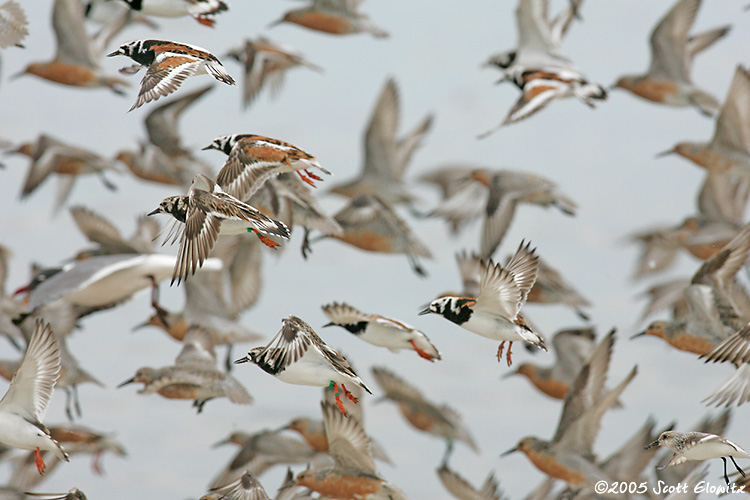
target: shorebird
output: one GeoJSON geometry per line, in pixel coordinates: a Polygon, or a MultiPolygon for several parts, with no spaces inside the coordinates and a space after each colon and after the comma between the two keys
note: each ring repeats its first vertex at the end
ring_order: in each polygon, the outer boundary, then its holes
{"type": "Polygon", "coordinates": [[[571,488],[587,490],[593,488],[595,482],[601,480],[612,481],[593,461],[593,445],[599,430],[601,419],[606,411],[614,405],[621,394],[637,373],[637,367],[633,368],[623,381],[610,391],[606,391],[604,387],[614,342],[614,329],[603,340],[595,350],[587,364],[581,369],[565,399],[557,429],[552,440],[547,441],[534,437],[523,438],[515,447],[502,454],[503,456],[518,451],[523,452],[535,467],[549,476],[566,481],[571,488]]]}
{"type": "Polygon", "coordinates": [[[277,97],[283,86],[286,73],[289,69],[300,66],[309,68],[321,73],[323,69],[309,62],[300,54],[289,47],[275,43],[264,36],[259,36],[252,40],[245,40],[243,44],[227,52],[226,56],[237,61],[243,65],[244,73],[242,103],[244,109],[248,108],[264,88],[268,88],[271,98],[277,97]]]}
{"type": "Polygon", "coordinates": [[[375,25],[368,16],[358,11],[361,0],[312,0],[312,3],[305,7],[291,10],[285,13],[282,18],[274,22],[269,26],[273,26],[286,22],[295,24],[313,30],[335,35],[342,35],[366,32],[378,38],[384,38],[390,35],[375,25]]]}
{"type": "Polygon", "coordinates": [[[538,257],[528,243],[522,241],[510,262],[504,267],[490,260],[482,262],[480,293],[474,298],[467,297],[447,296],[436,299],[426,308],[420,311],[419,315],[432,313],[437,314],[467,330],[490,339],[501,341],[497,351],[497,360],[501,360],[505,342],[509,342],[506,358],[508,366],[512,365],[511,350],[513,341],[523,341],[546,351],[547,349],[543,338],[529,327],[520,314],[520,310],[526,301],[527,296],[536,279],[538,268],[538,257]]]}
{"type": "Polygon", "coordinates": [[[364,154],[359,175],[351,181],[333,186],[331,192],[352,198],[359,194],[375,195],[386,204],[392,206],[399,203],[408,203],[416,200],[404,184],[404,176],[409,163],[415,151],[422,144],[424,137],[432,126],[433,116],[429,115],[404,136],[397,139],[396,135],[399,124],[399,99],[398,90],[394,78],[388,78],[377,100],[365,133],[363,142],[364,154]]]}
{"type": "Polygon", "coordinates": [[[28,344],[22,363],[13,377],[10,386],[0,402],[0,442],[16,448],[33,450],[37,470],[40,475],[44,473],[46,466],[41,455],[41,450],[51,451],[60,459],[69,460],[68,455],[58,442],[51,437],[49,430],[42,422],[60,371],[60,354],[54,334],[47,324],[37,320],[34,332],[28,344]]]}
{"type": "Polygon", "coordinates": [[[382,367],[373,367],[372,371],[376,381],[380,387],[385,393],[384,398],[392,401],[397,404],[402,415],[417,430],[445,439],[446,447],[445,458],[449,456],[452,451],[454,441],[460,441],[464,443],[474,451],[478,453],[478,447],[470,432],[463,423],[459,414],[445,404],[439,405],[433,403],[424,397],[420,390],[392,372],[382,367]]]}
{"type": "Polygon", "coordinates": [[[45,62],[36,62],[29,64],[18,76],[29,74],[59,84],[80,87],[92,88],[109,87],[114,93],[124,94],[120,87],[129,85],[124,80],[103,74],[99,64],[100,55],[105,44],[125,25],[127,12],[113,21],[111,26],[101,31],[103,37],[98,40],[92,40],[85,31],[83,8],[79,0],[55,0],[52,13],[52,23],[57,44],[55,59],[45,62]]]}
{"type": "Polygon", "coordinates": [[[204,150],[216,149],[229,156],[217,176],[217,183],[229,194],[240,200],[248,200],[263,184],[269,178],[285,172],[296,172],[303,181],[314,187],[313,179],[321,182],[322,178],[310,171],[315,168],[328,175],[332,173],[320,166],[316,157],[287,142],[278,139],[252,134],[233,134],[216,137],[204,150]]]}
{"type": "Polygon", "coordinates": [[[681,142],[665,153],[675,153],[691,161],[711,173],[747,177],[750,172],[750,72],[742,66],[738,66],[726,97],[717,117],[713,136],[709,142],[681,142]]]}
{"type": "Polygon", "coordinates": [[[170,196],[161,201],[158,208],[149,213],[148,216],[163,213],[170,214],[175,220],[171,231],[176,231],[171,239],[168,235],[164,242],[180,239],[177,261],[174,267],[171,284],[185,280],[204,264],[220,235],[232,235],[254,233],[267,246],[274,248],[279,245],[265,234],[289,239],[290,233],[286,225],[265,215],[255,208],[243,202],[224,191],[221,185],[202,174],[195,175],[187,196],[170,196]]]}
{"type": "Polygon", "coordinates": [[[333,303],[322,306],[322,310],[331,321],[323,326],[340,326],[364,341],[374,345],[387,348],[393,352],[397,352],[403,349],[412,349],[421,357],[429,361],[440,360],[440,353],[424,333],[400,321],[374,314],[364,313],[345,303],[333,303]]]}
{"type": "Polygon", "coordinates": [[[124,0],[130,8],[145,15],[172,18],[185,16],[189,15],[199,23],[212,28],[215,22],[213,16],[220,12],[227,11],[229,7],[223,0],[124,0]]]}
{"type": "Polygon", "coordinates": [[[379,476],[370,449],[370,441],[361,424],[354,416],[347,417],[336,409],[336,405],[324,401],[321,405],[323,411],[325,430],[329,445],[329,454],[334,460],[333,467],[306,470],[295,477],[295,484],[309,488],[328,498],[343,500],[355,498],[366,500],[405,500],[405,494],[379,476]]]}
{"type": "Polygon", "coordinates": [[[230,375],[216,369],[216,361],[211,333],[200,327],[191,326],[182,342],[183,346],[173,365],[160,368],[141,367],[134,376],[118,385],[119,388],[132,383],[144,383],[138,394],[148,394],[157,393],[166,398],[173,399],[191,399],[199,414],[208,400],[226,396],[234,404],[251,404],[253,399],[242,384],[230,375]]]}
{"type": "Polygon", "coordinates": [[[217,80],[228,85],[235,85],[233,78],[227,73],[218,58],[205,49],[192,45],[170,41],[149,39],[130,41],[120,46],[116,51],[109,53],[107,57],[123,55],[132,59],[136,64],[120,69],[123,74],[133,75],[145,66],[146,72],[140,83],[140,88],[136,101],[128,111],[138,108],[144,104],[168,95],[177,90],[188,77],[207,73],[217,80]]]}
{"type": "Polygon", "coordinates": [[[9,0],[0,5],[0,48],[6,48],[12,45],[19,47],[24,47],[21,43],[28,34],[28,20],[24,11],[20,5],[14,0],[9,0]]]}
{"type": "Polygon", "coordinates": [[[266,346],[252,348],[245,357],[235,360],[236,364],[250,362],[257,365],[265,372],[284,382],[294,384],[327,387],[334,392],[336,405],[345,416],[347,412],[339,396],[339,384],[346,397],[356,404],[358,400],[346,388],[345,383],[356,384],[372,395],[372,393],[353,370],[346,358],[329,347],[306,322],[294,316],[282,319],[282,328],[266,346]]]}
{"type": "Polygon", "coordinates": [[[750,459],[750,455],[738,445],[718,435],[699,432],[689,432],[685,433],[674,431],[664,431],[658,439],[646,446],[646,448],[657,446],[667,447],[674,452],[672,459],[663,468],[683,463],[689,461],[700,461],[715,458],[722,458],[724,469],[724,477],[728,486],[730,482],[727,473],[727,464],[726,457],[730,458],[737,471],[745,478],[745,473],[736,462],[734,458],[746,458],[750,459]]]}
{"type": "Polygon", "coordinates": [[[689,32],[695,19],[702,0],[679,0],[661,20],[654,29],[650,37],[651,53],[651,62],[647,73],[640,75],[628,75],[619,78],[614,87],[627,90],[640,97],[654,102],[674,106],[693,106],[706,115],[712,115],[719,109],[719,103],[713,96],[698,88],[691,81],[690,73],[693,56],[707,48],[725,35],[729,30],[728,26],[715,29],[690,37],[689,32]]]}

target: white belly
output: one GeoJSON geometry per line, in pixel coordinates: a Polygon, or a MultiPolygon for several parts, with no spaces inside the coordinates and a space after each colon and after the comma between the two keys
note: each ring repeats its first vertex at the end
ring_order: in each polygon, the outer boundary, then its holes
{"type": "Polygon", "coordinates": [[[468,321],[460,326],[474,333],[490,339],[504,341],[515,341],[524,340],[520,333],[520,328],[503,316],[493,315],[484,313],[474,312],[468,321]]]}

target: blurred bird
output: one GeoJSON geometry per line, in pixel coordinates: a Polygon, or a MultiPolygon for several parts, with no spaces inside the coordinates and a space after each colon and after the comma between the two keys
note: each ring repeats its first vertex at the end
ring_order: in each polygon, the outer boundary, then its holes
{"type": "Polygon", "coordinates": [[[118,50],[107,54],[107,58],[123,54],[137,63],[121,69],[121,73],[133,75],[146,66],[146,72],[140,83],[140,88],[136,101],[128,111],[138,108],[144,104],[168,95],[177,90],[188,77],[203,74],[209,74],[217,80],[228,85],[235,85],[234,81],[216,57],[205,49],[192,45],[169,41],[148,39],[131,41],[120,46],[118,50]]]}
{"type": "Polygon", "coordinates": [[[334,219],[338,222],[343,230],[343,234],[330,234],[322,236],[334,238],[366,251],[385,253],[402,253],[406,255],[413,270],[420,276],[427,276],[426,272],[420,264],[416,257],[432,258],[431,252],[413,233],[411,229],[402,218],[397,215],[395,211],[376,196],[360,194],[356,196],[345,206],[334,215],[334,219]]]}
{"type": "Polygon", "coordinates": [[[252,40],[245,40],[243,45],[230,50],[226,55],[242,64],[244,68],[243,95],[242,100],[243,108],[247,109],[262,91],[264,87],[268,87],[271,98],[277,97],[283,86],[285,75],[288,70],[298,66],[306,67],[321,73],[322,68],[309,62],[301,55],[289,47],[275,43],[264,36],[259,36],[252,40]]]}
{"type": "Polygon", "coordinates": [[[107,189],[112,190],[118,189],[105,176],[105,172],[109,170],[116,170],[115,164],[110,160],[104,158],[95,153],[79,147],[70,145],[43,133],[33,142],[24,143],[8,152],[27,156],[31,161],[20,195],[23,200],[33,193],[51,174],[56,174],[58,180],[57,193],[53,206],[53,214],[57,214],[69,197],[75,183],[80,175],[93,174],[97,175],[107,189]]]}
{"type": "Polygon", "coordinates": [[[738,406],[750,401],[750,324],[748,324],[719,343],[708,352],[701,356],[706,362],[728,362],[734,364],[736,368],[734,374],[709,396],[702,401],[709,405],[725,405],[727,408],[736,401],[738,406]]]}
{"type": "Polygon", "coordinates": [[[216,361],[211,334],[201,327],[191,326],[185,336],[182,349],[176,359],[174,365],[160,368],[145,367],[138,369],[134,376],[120,384],[118,388],[133,383],[143,383],[144,387],[137,392],[141,394],[157,393],[168,399],[192,399],[197,412],[201,412],[206,402],[214,398],[226,397],[234,404],[251,404],[253,399],[242,384],[230,375],[216,369],[216,361]]]}
{"type": "Polygon", "coordinates": [[[538,257],[528,243],[522,241],[510,262],[504,268],[490,260],[481,262],[481,278],[480,291],[476,298],[449,296],[441,297],[432,301],[428,307],[420,311],[420,315],[432,313],[437,314],[467,330],[493,340],[501,340],[497,352],[497,360],[501,360],[505,342],[509,342],[506,358],[509,367],[512,363],[511,356],[512,342],[523,341],[543,350],[547,350],[544,339],[527,325],[520,313],[520,309],[526,301],[527,296],[536,279],[538,268],[538,257]]]}
{"type": "Polygon", "coordinates": [[[295,483],[315,491],[328,498],[344,500],[354,498],[365,500],[405,500],[405,494],[379,476],[370,450],[369,439],[359,421],[353,416],[347,417],[336,409],[336,405],[325,402],[321,404],[323,412],[325,429],[329,445],[329,453],[334,461],[333,467],[318,469],[309,469],[297,475],[295,483]]]}
{"type": "Polygon", "coordinates": [[[353,370],[346,358],[329,347],[306,322],[294,316],[282,319],[282,328],[266,346],[252,348],[245,357],[235,360],[237,364],[248,362],[255,364],[267,373],[286,383],[312,386],[327,387],[334,392],[337,406],[343,415],[348,414],[339,397],[339,384],[344,395],[354,403],[359,402],[345,387],[346,382],[356,384],[369,393],[371,392],[353,370]]]}
{"type": "Polygon", "coordinates": [[[366,32],[378,38],[384,38],[390,35],[378,27],[364,14],[357,9],[362,0],[312,0],[311,4],[305,7],[288,11],[281,18],[269,26],[274,26],[284,22],[296,24],[309,29],[335,35],[342,35],[366,32]]]}
{"type": "Polygon", "coordinates": [[[593,445],[599,430],[601,419],[606,411],[613,406],[617,399],[637,373],[637,367],[633,368],[623,381],[611,391],[606,391],[604,387],[614,342],[614,331],[611,331],[595,350],[587,364],[581,369],[565,399],[558,427],[551,441],[546,441],[533,437],[525,437],[513,448],[502,454],[504,455],[517,451],[523,452],[535,467],[549,476],[565,481],[573,489],[586,491],[591,489],[596,481],[605,480],[610,484],[611,480],[594,462],[593,445]]]}
{"type": "Polygon", "coordinates": [[[397,87],[394,78],[388,78],[377,100],[364,137],[364,156],[361,169],[357,178],[344,184],[338,184],[331,188],[331,192],[352,198],[360,194],[375,195],[386,204],[390,206],[400,203],[411,203],[415,198],[404,184],[403,178],[411,158],[432,126],[433,116],[429,115],[424,119],[411,131],[398,140],[396,134],[399,124],[399,99],[397,87]]]}
{"type": "Polygon", "coordinates": [[[448,467],[447,463],[443,463],[437,470],[438,477],[445,488],[452,496],[460,500],[501,500],[504,496],[493,473],[490,473],[481,488],[477,489],[457,473],[448,467]]]}
{"type": "Polygon", "coordinates": [[[70,212],[77,227],[84,236],[91,242],[97,244],[96,248],[80,251],[77,255],[78,260],[97,255],[128,254],[141,254],[154,253],[154,240],[157,236],[159,231],[158,224],[152,219],[142,216],[138,218],[135,233],[126,239],[122,236],[116,226],[106,218],[90,209],[80,205],[70,207],[70,212]]]}
{"type": "Polygon", "coordinates": [[[21,365],[12,379],[10,386],[0,402],[0,442],[21,449],[33,450],[37,470],[40,475],[44,473],[46,467],[40,450],[49,450],[59,458],[69,462],[69,456],[56,440],[51,437],[49,430],[42,422],[60,371],[60,354],[55,337],[48,325],[38,320],[21,365]]]}
{"type": "Polygon", "coordinates": [[[226,439],[216,443],[215,447],[230,443],[239,445],[240,449],[230,462],[217,476],[211,483],[210,488],[221,488],[239,479],[246,471],[258,476],[273,466],[281,464],[290,464],[309,463],[318,459],[319,452],[300,440],[291,438],[281,434],[277,431],[263,430],[252,434],[238,431],[233,433],[226,439]]]}
{"type": "Polygon", "coordinates": [[[364,341],[374,345],[387,348],[393,352],[397,352],[402,349],[412,349],[421,357],[429,361],[440,360],[440,353],[424,333],[404,323],[378,315],[364,313],[345,303],[334,302],[322,306],[323,311],[330,321],[326,326],[340,326],[364,341]]]}
{"type": "Polygon", "coordinates": [[[446,443],[445,458],[451,454],[454,441],[460,441],[470,447],[473,451],[478,452],[478,447],[466,426],[461,421],[461,417],[457,412],[446,405],[437,405],[426,399],[419,389],[413,386],[397,375],[383,367],[373,367],[372,371],[376,381],[385,394],[384,398],[392,401],[397,404],[402,415],[416,429],[445,439],[446,443]]]}
{"type": "Polygon", "coordinates": [[[713,96],[698,88],[692,83],[690,75],[693,57],[723,37],[729,30],[729,25],[691,36],[689,32],[695,19],[702,0],[679,0],[675,4],[656,26],[650,37],[651,51],[651,62],[647,73],[640,75],[628,75],[619,78],[614,87],[621,88],[650,101],[671,106],[693,106],[706,115],[712,115],[719,109],[719,103],[713,96]]]}
{"type": "Polygon", "coordinates": [[[650,323],[646,330],[633,337],[648,335],[662,338],[675,348],[700,355],[707,353],[711,348],[742,327],[744,323],[732,301],[730,288],[738,271],[743,267],[750,253],[750,227],[746,227],[719,252],[705,262],[692,277],[691,284],[684,289],[683,295],[687,302],[688,312],[686,316],[667,321],[661,320],[650,323]]]}
{"type": "Polygon", "coordinates": [[[746,177],[750,168],[750,72],[742,67],[738,66],[725,100],[721,107],[717,118],[713,138],[708,142],[680,142],[666,153],[674,153],[684,157],[711,173],[746,177]]]}
{"type": "Polygon", "coordinates": [[[83,23],[84,18],[82,5],[79,0],[55,0],[52,15],[52,23],[57,43],[57,51],[54,59],[47,62],[37,62],[29,64],[18,76],[25,74],[31,74],[49,81],[65,85],[90,88],[107,87],[116,93],[123,94],[119,86],[128,86],[127,82],[119,78],[108,76],[102,73],[99,64],[101,52],[106,44],[125,24],[125,16],[113,21],[113,25],[104,31],[100,40],[92,40],[86,33],[83,23]]]}
{"type": "Polygon", "coordinates": [[[502,169],[494,169],[461,164],[446,164],[421,177],[421,180],[439,186],[443,193],[443,200],[426,215],[430,217],[440,217],[448,222],[453,232],[458,232],[477,217],[483,216],[483,225],[480,254],[481,258],[490,258],[503,239],[513,220],[517,205],[521,203],[535,204],[546,208],[554,206],[567,215],[574,215],[577,209],[577,204],[558,189],[557,185],[550,180],[532,173],[502,169]]]}
{"type": "Polygon", "coordinates": [[[592,327],[557,331],[552,338],[552,347],[555,354],[555,364],[548,367],[543,367],[530,363],[523,363],[514,371],[505,375],[504,378],[516,374],[524,376],[539,390],[552,398],[564,400],[568,393],[570,387],[578,374],[594,350],[595,344],[595,333],[592,327]]]}

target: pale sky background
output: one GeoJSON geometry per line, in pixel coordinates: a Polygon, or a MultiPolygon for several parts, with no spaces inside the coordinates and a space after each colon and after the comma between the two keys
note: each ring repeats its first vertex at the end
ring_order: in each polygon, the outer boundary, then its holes
{"type": "MultiPolygon", "coordinates": [[[[640,372],[622,397],[625,408],[606,415],[594,450],[604,458],[653,415],[661,428],[674,419],[685,430],[710,410],[699,403],[731,374],[730,366],[708,366],[654,338],[627,340],[645,325],[636,323],[643,304],[637,297],[652,281],[635,283],[630,279],[638,249],[624,242],[630,233],[659,224],[675,224],[695,209],[695,197],[704,173],[677,156],[656,160],[654,155],[684,140],[709,140],[715,123],[693,109],[661,107],[616,90],[594,111],[574,100],[557,101],[532,118],[505,128],[481,142],[475,137],[502,120],[519,93],[510,85],[494,85],[498,73],[479,67],[491,53],[516,46],[515,1],[456,2],[369,0],[361,8],[392,37],[381,41],[365,34],[337,38],[291,25],[265,28],[297,2],[234,2],[210,30],[189,19],[157,19],[159,31],[134,26],[115,39],[116,44],[139,38],[158,38],[196,44],[220,56],[245,38],[263,34],[297,49],[326,73],[297,69],[288,73],[285,88],[275,102],[264,93],[247,112],[240,108],[240,90],[216,82],[214,91],[182,116],[183,143],[199,148],[226,133],[257,133],[288,141],[315,155],[335,176],[322,182],[316,194],[333,214],[345,201],[325,193],[329,185],[354,177],[362,160],[362,136],[376,98],[388,75],[397,79],[402,105],[402,131],[410,128],[427,113],[435,113],[434,127],[413,159],[407,178],[411,180],[444,162],[463,162],[528,171],[550,178],[581,206],[575,218],[529,206],[521,207],[498,255],[506,255],[525,237],[594,304],[589,313],[601,336],[614,326],[619,333],[609,378],[613,386],[637,363],[640,372]]],[[[410,271],[405,257],[369,254],[333,241],[320,242],[307,262],[299,256],[300,230],[283,252],[265,254],[265,282],[260,302],[243,317],[247,325],[272,337],[290,313],[307,320],[331,346],[345,352],[376,396],[364,398],[367,430],[383,444],[396,466],[380,465],[380,473],[414,500],[447,497],[434,472],[444,451],[443,441],[410,429],[393,404],[372,404],[379,393],[369,367],[382,364],[404,376],[434,402],[446,402],[460,412],[482,448],[478,456],[458,443],[450,465],[476,485],[493,469],[510,498],[521,498],[544,478],[522,454],[497,458],[527,434],[549,439],[554,433],[562,404],[541,394],[522,378],[499,380],[509,369],[495,360],[496,343],[472,334],[436,316],[417,317],[418,308],[441,292],[460,286],[453,253],[479,245],[479,224],[473,224],[454,241],[442,222],[418,220],[399,210],[436,257],[423,263],[430,277],[422,280],[410,271]],[[319,306],[332,300],[345,301],[365,311],[398,318],[423,330],[441,350],[444,360],[431,365],[408,351],[397,356],[354,339],[341,329],[319,329],[326,321],[319,306]]],[[[140,367],[170,365],[181,347],[158,331],[129,332],[152,313],[145,293],[120,308],[87,318],[69,345],[82,364],[108,387],[80,386],[84,426],[115,433],[130,453],[126,459],[105,456],[106,477],[93,476],[86,457],[76,457],[53,473],[39,491],[65,491],[76,485],[92,499],[197,498],[236,451],[230,447],[216,450],[208,446],[237,429],[253,432],[302,416],[319,416],[320,389],[285,385],[252,366],[240,366],[233,372],[256,399],[252,406],[236,406],[225,400],[211,401],[197,417],[189,402],[137,395],[135,386],[114,389],[140,367]]],[[[142,121],[154,104],[126,113],[135,98],[140,76],[133,77],[125,98],[104,90],[84,90],[59,86],[31,77],[8,80],[30,62],[50,59],[56,50],[50,24],[51,0],[22,2],[31,23],[25,49],[4,49],[0,90],[0,136],[15,143],[35,139],[41,131],[108,157],[146,137],[142,121]]],[[[644,72],[649,63],[649,33],[673,2],[660,0],[614,0],[583,3],[582,20],[573,26],[562,49],[591,80],[610,86],[620,74],[644,72]]],[[[2,243],[14,251],[8,289],[26,283],[30,262],[56,265],[86,245],[66,210],[52,218],[55,182],[48,182],[23,203],[18,198],[28,161],[7,157],[2,175],[2,243]]],[[[750,15],[739,0],[708,0],[702,6],[692,33],[732,23],[732,33],[696,59],[693,80],[722,101],[738,63],[748,64],[750,15]]],[[[148,185],[126,174],[108,176],[120,189],[105,191],[97,177],[80,179],[69,201],[108,216],[127,235],[137,217],[154,209],[173,189],[148,185]]],[[[524,309],[545,334],[582,324],[574,313],[560,306],[529,305],[524,309]]],[[[749,448],[748,407],[740,407],[725,437],[749,448]]],[[[56,392],[46,421],[64,422],[64,396],[56,392]]],[[[415,186],[424,210],[433,207],[438,195],[428,187],[415,186]]],[[[690,276],[699,264],[689,256],[667,276],[690,276]]],[[[162,286],[162,298],[175,309],[181,305],[182,290],[162,286]]],[[[276,491],[282,468],[260,478],[270,494],[276,491]]],[[[722,485],[720,460],[713,460],[708,478],[713,485],[722,485]]],[[[112,74],[131,61],[120,56],[101,63],[112,74]]],[[[198,153],[218,171],[224,155],[213,151],[198,153]]],[[[191,78],[177,94],[208,84],[209,76],[191,78]]],[[[242,70],[224,57],[225,67],[239,82],[242,70]]],[[[17,357],[11,347],[0,342],[0,357],[17,357]]],[[[540,353],[532,361],[546,365],[552,363],[552,355],[540,353]]],[[[516,364],[533,358],[516,345],[516,364]]],[[[554,12],[567,2],[552,2],[554,12]]],[[[237,358],[249,346],[237,346],[237,358]]]]}

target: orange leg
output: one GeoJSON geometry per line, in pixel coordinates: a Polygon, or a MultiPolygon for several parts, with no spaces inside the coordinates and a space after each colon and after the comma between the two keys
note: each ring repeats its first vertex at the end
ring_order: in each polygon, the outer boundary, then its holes
{"type": "Polygon", "coordinates": [[[499,362],[501,361],[503,352],[504,351],[505,341],[503,341],[499,344],[497,354],[497,358],[499,362]]]}
{"type": "Polygon", "coordinates": [[[44,474],[46,468],[46,464],[45,464],[41,454],[40,448],[38,446],[34,451],[35,464],[40,475],[44,474]]]}
{"type": "Polygon", "coordinates": [[[249,228],[248,231],[255,233],[263,244],[273,249],[275,249],[280,245],[274,241],[266,236],[262,234],[257,230],[253,228],[249,228]]]}
{"type": "Polygon", "coordinates": [[[92,470],[98,475],[103,475],[104,471],[101,464],[101,456],[102,452],[101,450],[94,453],[93,457],[92,466],[92,470]]]}
{"type": "Polygon", "coordinates": [[[507,353],[506,355],[507,365],[510,367],[512,364],[511,354],[511,350],[513,342],[511,341],[510,340],[508,347],[507,353]]]}
{"type": "Polygon", "coordinates": [[[215,22],[214,20],[207,17],[201,16],[195,16],[194,18],[196,21],[202,25],[209,27],[213,27],[215,22]]]}
{"type": "Polygon", "coordinates": [[[302,181],[308,184],[313,187],[315,187],[315,185],[312,181],[312,180],[305,176],[302,171],[298,170],[297,169],[297,173],[300,177],[302,181]]]}
{"type": "Polygon", "coordinates": [[[341,386],[344,392],[344,395],[351,401],[355,403],[358,403],[358,399],[347,389],[346,388],[344,384],[342,382],[341,386]]]}
{"type": "Polygon", "coordinates": [[[343,415],[347,416],[347,413],[345,408],[341,400],[340,399],[338,391],[338,385],[335,381],[331,381],[329,387],[331,389],[334,391],[334,395],[336,403],[337,406],[342,413],[343,415]]]}
{"type": "Polygon", "coordinates": [[[419,356],[430,361],[433,361],[433,357],[430,354],[416,346],[415,342],[412,340],[408,341],[412,346],[419,356]]]}
{"type": "Polygon", "coordinates": [[[308,170],[305,170],[306,175],[312,179],[319,181],[322,181],[323,179],[315,174],[308,170]]]}

